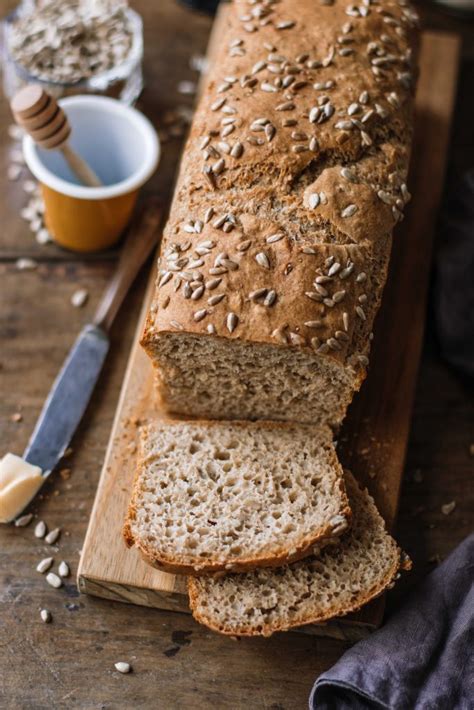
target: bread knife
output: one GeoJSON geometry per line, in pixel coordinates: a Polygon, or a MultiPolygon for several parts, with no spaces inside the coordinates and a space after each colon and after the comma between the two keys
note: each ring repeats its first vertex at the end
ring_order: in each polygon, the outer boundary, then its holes
{"type": "Polygon", "coordinates": [[[83,328],[67,357],[49,393],[23,456],[24,460],[41,468],[43,479],[46,480],[64,455],[84,414],[103,366],[110,345],[109,330],[118,311],[130,287],[158,240],[158,229],[161,219],[161,210],[155,199],[149,199],[134,222],[122,250],[118,265],[106,289],[92,322],[83,328]]]}

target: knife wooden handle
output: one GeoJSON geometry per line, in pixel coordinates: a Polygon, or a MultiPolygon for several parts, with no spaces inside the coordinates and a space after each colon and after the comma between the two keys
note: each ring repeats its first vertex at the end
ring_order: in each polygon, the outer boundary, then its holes
{"type": "Polygon", "coordinates": [[[156,198],[149,198],[144,205],[139,214],[134,220],[129,233],[124,244],[117,268],[108,285],[93,319],[93,323],[107,332],[110,328],[123,300],[142,266],[158,241],[158,228],[161,222],[162,210],[156,198]]]}

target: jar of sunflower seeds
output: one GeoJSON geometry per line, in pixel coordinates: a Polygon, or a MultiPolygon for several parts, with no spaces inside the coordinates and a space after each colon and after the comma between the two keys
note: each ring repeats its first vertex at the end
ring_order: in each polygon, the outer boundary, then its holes
{"type": "Polygon", "coordinates": [[[143,87],[142,69],[143,47],[143,28],[140,16],[130,8],[125,0],[28,0],[21,3],[17,8],[3,23],[3,82],[5,95],[9,98],[27,83],[40,82],[46,90],[57,98],[69,95],[93,93],[113,97],[130,104],[135,102],[143,87]]]}

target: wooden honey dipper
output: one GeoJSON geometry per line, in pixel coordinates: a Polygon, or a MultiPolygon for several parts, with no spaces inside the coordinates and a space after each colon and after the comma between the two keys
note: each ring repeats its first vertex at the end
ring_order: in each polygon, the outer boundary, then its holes
{"type": "Polygon", "coordinates": [[[70,168],[81,182],[86,186],[97,187],[103,185],[91,167],[71,148],[68,142],[71,132],[71,128],[66,115],[54,98],[38,85],[31,84],[26,86],[16,93],[10,103],[11,109],[16,122],[20,126],[27,132],[40,147],[50,150],[60,149],[70,168]]]}

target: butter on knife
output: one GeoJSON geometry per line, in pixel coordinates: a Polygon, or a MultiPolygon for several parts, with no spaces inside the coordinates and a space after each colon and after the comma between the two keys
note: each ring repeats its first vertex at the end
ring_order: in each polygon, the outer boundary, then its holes
{"type": "Polygon", "coordinates": [[[13,521],[24,509],[37,493],[44,481],[41,468],[27,462],[20,457],[11,453],[7,453],[0,462],[0,523],[7,523],[13,521]]]}

